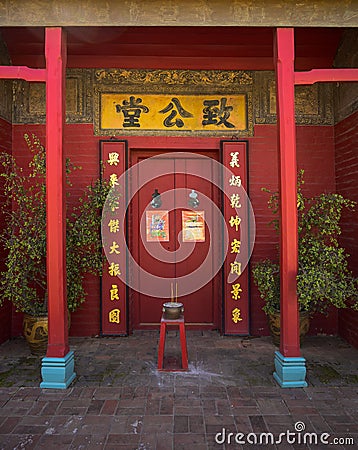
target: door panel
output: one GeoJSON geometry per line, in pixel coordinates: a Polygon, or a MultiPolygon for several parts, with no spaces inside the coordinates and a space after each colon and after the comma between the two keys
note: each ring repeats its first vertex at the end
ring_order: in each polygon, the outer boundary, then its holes
{"type": "MultiPolygon", "coordinates": [[[[184,304],[186,324],[194,326],[214,329],[218,328],[220,288],[220,274],[212,278],[215,258],[219,258],[220,246],[220,222],[215,215],[219,201],[218,189],[209,181],[215,167],[211,160],[183,156],[169,158],[164,154],[152,162],[148,159],[143,170],[139,163],[137,172],[139,185],[144,178],[150,179],[138,191],[133,199],[132,216],[132,252],[141,268],[138,275],[138,291],[132,291],[132,328],[150,328],[160,323],[162,304],[174,297],[184,304]],[[169,226],[164,240],[148,242],[147,231],[147,216],[155,216],[156,210],[150,203],[156,188],[160,194],[162,203],[157,210],[159,214],[168,213],[164,217],[168,220],[169,226]],[[205,240],[201,242],[186,242],[183,238],[183,215],[185,211],[194,212],[194,220],[197,212],[205,212],[205,240]],[[198,195],[199,205],[194,210],[188,203],[193,189],[198,195]],[[148,286],[158,292],[158,296],[148,295],[144,292],[148,286]],[[154,175],[162,172],[166,175],[150,177],[148,171],[154,175]],[[153,276],[143,274],[142,269],[153,276]]],[[[143,160],[145,156],[139,153],[132,158],[133,164],[143,160]]]]}
{"type": "MultiPolygon", "coordinates": [[[[138,191],[138,212],[134,215],[133,220],[140,223],[140,236],[137,237],[137,245],[139,246],[138,261],[141,269],[154,276],[149,278],[139,275],[138,285],[141,293],[136,295],[135,304],[135,327],[139,327],[143,325],[158,323],[158,313],[160,319],[160,309],[163,302],[159,298],[170,292],[171,286],[175,277],[175,263],[174,250],[175,230],[172,225],[175,220],[174,211],[169,211],[169,206],[175,203],[174,195],[175,193],[175,187],[173,174],[174,170],[174,161],[166,159],[159,159],[152,163],[150,161],[146,164],[145,171],[150,173],[155,170],[159,172],[165,172],[169,175],[161,176],[149,181],[138,191]],[[150,203],[155,189],[157,189],[161,195],[163,205],[157,210],[162,211],[168,210],[169,234],[165,239],[168,240],[147,242],[147,227],[146,212],[153,213],[158,211],[152,208],[150,203]],[[154,297],[144,294],[147,288],[151,291],[158,287],[158,297],[154,297]],[[158,283],[156,277],[160,278],[160,283],[158,283]],[[164,191],[168,194],[163,195],[164,191]]],[[[148,173],[142,173],[139,163],[139,181],[148,173]]]]}
{"type": "Polygon", "coordinates": [[[213,236],[215,224],[213,220],[213,203],[219,202],[215,196],[216,188],[206,178],[210,179],[212,170],[212,161],[192,158],[177,161],[176,189],[179,193],[180,198],[177,202],[178,208],[176,212],[177,216],[176,222],[179,226],[177,244],[182,243],[183,253],[188,255],[186,259],[176,263],[176,275],[178,282],[179,294],[183,293],[183,288],[190,289],[191,293],[180,297],[180,301],[184,303],[186,319],[187,322],[217,327],[218,313],[216,295],[217,287],[211,277],[213,270],[213,259],[218,246],[213,236]],[[182,212],[191,210],[188,206],[189,195],[193,189],[198,193],[199,205],[193,210],[205,213],[205,242],[183,242],[182,229],[182,212]],[[193,271],[198,271],[198,276],[190,276],[188,283],[185,276],[192,274],[193,271]],[[205,178],[202,178],[192,174],[200,174],[205,178]]]}

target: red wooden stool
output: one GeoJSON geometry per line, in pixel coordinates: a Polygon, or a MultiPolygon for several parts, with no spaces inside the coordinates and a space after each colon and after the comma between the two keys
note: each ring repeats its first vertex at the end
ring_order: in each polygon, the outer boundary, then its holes
{"type": "Polygon", "coordinates": [[[166,319],[163,314],[161,319],[160,336],[158,354],[158,370],[163,371],[178,371],[176,370],[187,371],[188,369],[188,360],[186,339],[185,324],[184,318],[183,314],[179,319],[166,319]],[[182,368],[174,369],[164,369],[163,366],[165,345],[166,333],[166,329],[168,325],[179,325],[180,337],[181,348],[182,360],[182,368]]]}

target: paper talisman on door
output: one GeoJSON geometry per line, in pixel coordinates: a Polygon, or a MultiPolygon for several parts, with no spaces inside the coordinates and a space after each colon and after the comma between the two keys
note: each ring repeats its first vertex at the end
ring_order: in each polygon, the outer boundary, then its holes
{"type": "Polygon", "coordinates": [[[205,242],[205,224],[204,211],[182,211],[182,238],[183,242],[205,242]]]}
{"type": "Polygon", "coordinates": [[[146,238],[147,242],[162,241],[169,241],[169,215],[168,211],[161,211],[155,210],[157,211],[146,211],[146,238]]]}

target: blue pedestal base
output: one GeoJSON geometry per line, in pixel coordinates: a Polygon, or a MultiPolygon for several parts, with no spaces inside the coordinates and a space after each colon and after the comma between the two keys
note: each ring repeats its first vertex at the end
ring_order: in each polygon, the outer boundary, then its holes
{"type": "Polygon", "coordinates": [[[275,380],[280,386],[284,388],[299,387],[307,387],[307,382],[305,381],[306,373],[305,358],[301,357],[284,357],[279,351],[275,351],[275,371],[273,375],[275,380]]]}
{"type": "Polygon", "coordinates": [[[72,383],[76,376],[76,374],[74,371],[74,352],[70,351],[64,358],[52,358],[44,357],[42,360],[42,365],[41,372],[43,381],[39,384],[41,388],[66,389],[72,383]]]}

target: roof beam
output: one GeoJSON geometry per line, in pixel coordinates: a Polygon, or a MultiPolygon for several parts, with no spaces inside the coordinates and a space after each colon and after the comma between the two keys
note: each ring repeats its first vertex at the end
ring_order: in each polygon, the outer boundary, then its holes
{"type": "Polygon", "coordinates": [[[313,84],[317,82],[341,82],[358,81],[358,69],[340,69],[314,69],[310,71],[304,72],[295,72],[294,77],[294,85],[302,85],[313,84]]]}
{"type": "Polygon", "coordinates": [[[22,79],[27,81],[40,82],[46,82],[46,69],[36,69],[30,68],[26,66],[0,66],[0,79],[22,79]]]}

